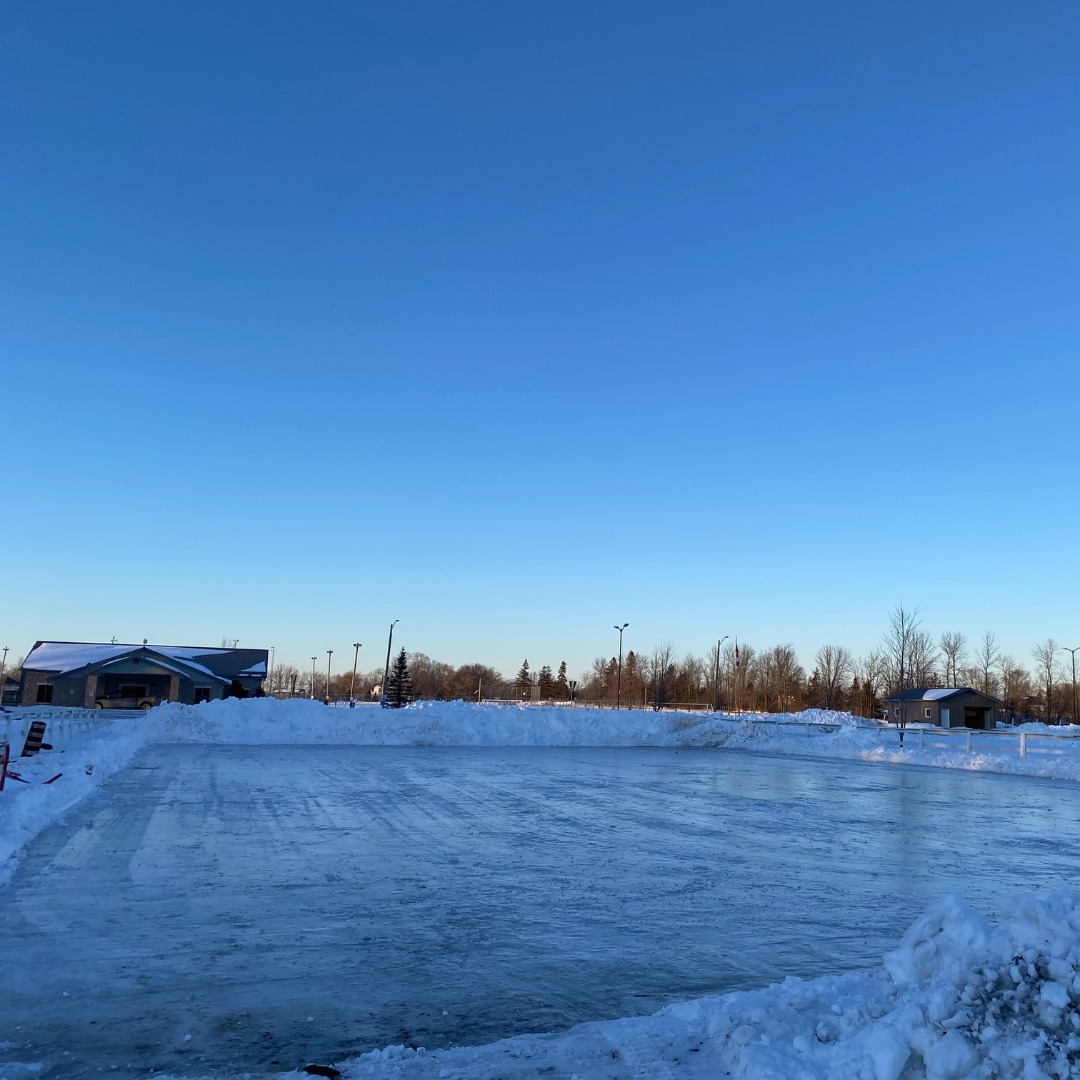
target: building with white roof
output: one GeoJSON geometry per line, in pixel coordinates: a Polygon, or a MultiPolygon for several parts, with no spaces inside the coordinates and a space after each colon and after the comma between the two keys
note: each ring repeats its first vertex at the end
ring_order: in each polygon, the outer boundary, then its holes
{"type": "Polygon", "coordinates": [[[259,693],[267,674],[268,650],[112,643],[37,641],[23,663],[18,700],[21,705],[47,704],[91,708],[147,708],[166,701],[192,703],[231,696],[247,696],[259,693]]]}
{"type": "Polygon", "coordinates": [[[914,688],[891,695],[885,699],[889,704],[892,721],[904,723],[923,723],[955,728],[993,729],[997,726],[999,699],[970,688],[914,688]]]}

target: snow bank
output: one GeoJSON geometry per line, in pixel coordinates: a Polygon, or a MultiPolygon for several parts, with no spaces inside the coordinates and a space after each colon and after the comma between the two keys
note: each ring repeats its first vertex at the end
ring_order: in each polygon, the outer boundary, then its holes
{"type": "MultiPolygon", "coordinates": [[[[327,743],[349,745],[609,747],[628,746],[721,746],[769,736],[753,735],[754,725],[747,720],[718,714],[620,710],[555,706],[480,705],[464,702],[420,702],[403,709],[386,709],[366,704],[353,708],[330,708],[310,699],[229,699],[190,706],[172,704],[158,707],[168,738],[183,742],[246,744],[327,743]]],[[[855,729],[856,723],[850,714],[814,710],[798,715],[799,722],[855,729]]],[[[803,725],[798,734],[806,738],[803,725]]]]}
{"type": "Polygon", "coordinates": [[[1080,890],[1064,888],[1038,895],[1023,895],[1004,902],[995,926],[953,894],[915,921],[878,972],[825,977],[810,981],[791,978],[765,989],[704,998],[667,1007],[653,1016],[579,1025],[562,1034],[521,1036],[482,1047],[433,1051],[392,1046],[338,1065],[345,1078],[441,1078],[445,1080],[496,1076],[511,1080],[542,1075],[616,1078],[642,1076],[701,1078],[727,1076],[750,1080],[1025,1080],[1077,1077],[1080,1068],[1080,890]]]}
{"type": "MultiPolygon", "coordinates": [[[[32,838],[92,792],[107,777],[125,768],[137,751],[149,742],[161,737],[161,724],[148,716],[129,722],[112,722],[83,725],[72,723],[52,725],[46,729],[46,741],[54,747],[29,758],[12,757],[9,767],[21,776],[25,783],[9,776],[0,797],[0,885],[7,881],[14,868],[17,855],[32,838]],[[60,778],[51,783],[45,783],[59,773],[60,778]]],[[[12,738],[12,755],[20,754],[22,739],[12,738]]]]}

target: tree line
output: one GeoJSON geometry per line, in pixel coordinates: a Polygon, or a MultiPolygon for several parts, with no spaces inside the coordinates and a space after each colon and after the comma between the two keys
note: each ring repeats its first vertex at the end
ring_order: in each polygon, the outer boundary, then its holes
{"type": "MultiPolygon", "coordinates": [[[[709,708],[714,704],[723,711],[792,712],[807,708],[835,709],[865,716],[881,715],[888,695],[916,687],[967,686],[1000,699],[1006,718],[1077,723],[1077,688],[1073,680],[1073,657],[1051,637],[1030,649],[1029,665],[1002,650],[991,630],[973,639],[954,629],[934,635],[924,628],[921,609],[899,606],[891,612],[879,645],[861,656],[841,644],[821,645],[808,672],[790,643],[760,647],[748,642],[726,641],[700,655],[690,651],[679,655],[671,642],[662,642],[647,652],[631,650],[624,655],[620,672],[617,657],[598,656],[575,680],[568,676],[566,661],[534,665],[526,658],[513,678],[482,662],[454,666],[416,652],[407,655],[414,697],[429,700],[484,700],[574,702],[596,706],[709,708]]],[[[312,693],[311,674],[283,664],[272,673],[270,690],[279,695],[312,693]]],[[[352,671],[333,675],[327,687],[325,671],[315,671],[314,697],[348,698],[352,671]]],[[[379,695],[384,671],[380,668],[357,674],[353,694],[358,699],[379,695]]]]}

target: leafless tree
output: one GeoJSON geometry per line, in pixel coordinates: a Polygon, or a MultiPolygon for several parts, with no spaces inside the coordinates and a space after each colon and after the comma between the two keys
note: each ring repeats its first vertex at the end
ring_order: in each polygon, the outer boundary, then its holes
{"type": "Polygon", "coordinates": [[[910,682],[912,686],[931,687],[937,685],[938,679],[936,670],[938,658],[936,645],[930,635],[922,630],[915,630],[911,635],[909,655],[910,682]]]}
{"type": "Polygon", "coordinates": [[[745,643],[725,647],[725,668],[730,671],[731,681],[732,706],[737,709],[754,708],[755,702],[748,695],[754,685],[757,662],[757,651],[753,646],[745,643]]]}
{"type": "Polygon", "coordinates": [[[998,658],[1001,691],[1007,715],[1010,720],[1014,718],[1020,710],[1021,703],[1031,692],[1031,681],[1029,673],[1018,665],[1012,656],[1000,654],[998,658]]]}
{"type": "Polygon", "coordinates": [[[706,681],[706,662],[692,653],[687,652],[679,664],[676,695],[677,699],[689,703],[698,703],[701,699],[701,693],[706,681]]]}
{"type": "Polygon", "coordinates": [[[1000,651],[997,646],[995,634],[987,630],[983,635],[976,650],[976,658],[982,674],[981,686],[983,693],[988,694],[992,693],[991,670],[998,658],[1000,651]]]}
{"type": "Polygon", "coordinates": [[[675,649],[671,643],[665,641],[654,647],[652,654],[648,659],[647,667],[655,711],[659,711],[668,702],[671,688],[670,684],[674,666],[675,649]]]}
{"type": "Polygon", "coordinates": [[[836,707],[839,695],[854,669],[853,659],[850,652],[842,645],[824,645],[817,652],[815,660],[820,678],[825,708],[830,710],[836,707]]]}
{"type": "Polygon", "coordinates": [[[883,687],[887,673],[887,661],[881,652],[873,650],[860,660],[857,666],[857,671],[862,683],[868,699],[866,707],[868,716],[874,715],[879,690],[883,687]]]}
{"type": "Polygon", "coordinates": [[[1032,654],[1038,665],[1038,675],[1045,692],[1045,718],[1047,723],[1051,722],[1053,706],[1053,691],[1058,665],[1058,660],[1056,654],[1058,647],[1054,638],[1048,638],[1046,642],[1037,646],[1032,650],[1032,654]]]}
{"type": "Polygon", "coordinates": [[[889,614],[889,627],[883,639],[882,652],[886,662],[888,689],[894,692],[899,692],[912,687],[911,656],[914,635],[921,625],[921,608],[908,609],[901,603],[889,614]]]}
{"type": "Polygon", "coordinates": [[[283,696],[292,693],[300,673],[295,666],[288,664],[276,664],[272,672],[269,688],[270,693],[283,696]]]}
{"type": "Polygon", "coordinates": [[[770,697],[777,712],[790,711],[796,701],[801,685],[805,678],[805,673],[799,664],[793,647],[789,644],[775,646],[761,657],[760,666],[766,683],[767,703],[770,697]]]}
{"type": "Polygon", "coordinates": [[[947,687],[957,687],[958,670],[966,657],[966,648],[967,642],[964,634],[954,631],[945,631],[941,636],[938,644],[944,663],[944,680],[947,687]]]}

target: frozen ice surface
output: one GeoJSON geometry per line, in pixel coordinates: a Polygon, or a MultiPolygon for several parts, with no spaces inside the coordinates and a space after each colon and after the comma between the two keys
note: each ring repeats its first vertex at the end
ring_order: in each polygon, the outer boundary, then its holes
{"type": "MultiPolygon", "coordinates": [[[[392,1044],[477,1044],[528,1031],[563,1029],[581,1021],[645,1014],[673,1001],[766,984],[784,977],[876,967],[922,910],[953,889],[990,911],[996,894],[1072,877],[1080,848],[1073,784],[982,774],[692,750],[510,749],[157,745],[142,750],[131,767],[36,840],[2,895],[0,935],[8,962],[0,966],[0,1062],[46,1062],[42,1078],[143,1075],[155,1068],[183,1076],[275,1073],[313,1060],[334,1061],[392,1044]]],[[[965,1046],[954,1038],[933,1052],[943,1071],[965,1058],[965,1046]]],[[[890,1061],[892,1029],[878,1033],[875,1054],[890,1061]]],[[[894,964],[918,967],[914,946],[894,964]]]]}

